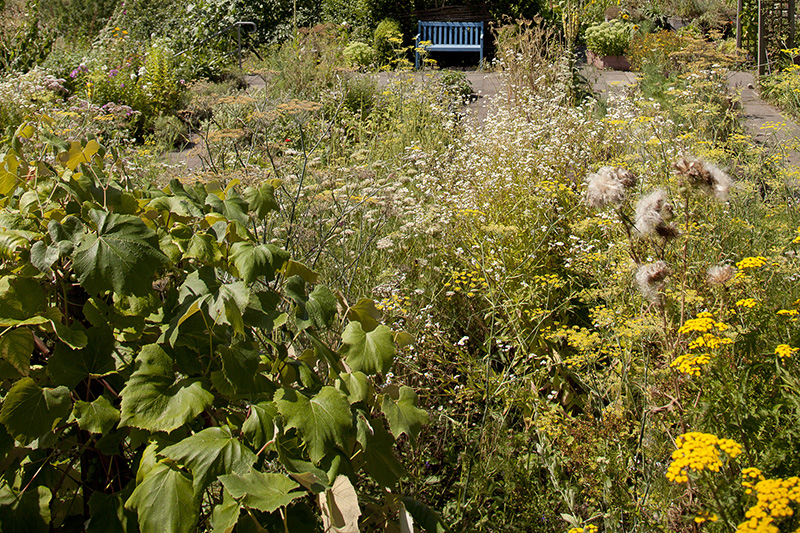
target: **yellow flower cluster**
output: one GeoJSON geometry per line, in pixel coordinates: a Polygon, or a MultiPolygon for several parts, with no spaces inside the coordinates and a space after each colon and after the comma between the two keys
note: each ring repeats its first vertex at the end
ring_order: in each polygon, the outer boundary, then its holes
{"type": "Polygon", "coordinates": [[[455,292],[460,292],[465,289],[468,298],[473,298],[480,289],[487,289],[488,285],[485,278],[483,278],[478,270],[470,271],[452,272],[452,281],[444,283],[444,287],[455,292]]]}
{"type": "Polygon", "coordinates": [[[792,241],[792,243],[796,244],[800,244],[800,227],[798,227],[797,231],[797,235],[792,241]]]}
{"type": "Polygon", "coordinates": [[[591,524],[584,527],[571,528],[567,533],[597,533],[598,529],[597,526],[591,524]]]}
{"type": "Polygon", "coordinates": [[[687,320],[679,330],[680,334],[695,333],[701,334],[689,344],[689,350],[700,350],[704,353],[696,354],[691,353],[679,356],[669,365],[682,373],[698,377],[700,376],[702,367],[710,363],[713,351],[725,345],[733,344],[733,340],[716,334],[730,329],[729,325],[715,320],[711,312],[701,312],[693,319],[687,320]]]}
{"type": "Polygon", "coordinates": [[[746,488],[746,494],[751,494],[755,488],[755,480],[764,481],[765,479],[760,469],[753,467],[743,469],[742,474],[743,480],[741,483],[742,486],[746,488]]]}
{"type": "Polygon", "coordinates": [[[767,264],[767,259],[762,256],[757,256],[755,257],[747,257],[736,263],[736,267],[740,269],[755,268],[759,268],[767,264]]]}
{"type": "Polygon", "coordinates": [[[724,465],[719,452],[725,452],[731,459],[736,457],[742,453],[742,446],[730,439],[721,439],[712,434],[697,432],[689,432],[678,437],[676,441],[677,448],[672,455],[672,461],[667,471],[666,476],[669,481],[677,483],[688,482],[688,474],[690,470],[697,472],[705,470],[716,472],[724,465]]]}
{"type": "Polygon", "coordinates": [[[705,511],[701,511],[698,516],[694,518],[695,523],[700,524],[707,521],[714,522],[718,521],[718,517],[716,514],[707,512],[705,511]]]}
{"type": "Polygon", "coordinates": [[[785,479],[778,478],[774,479],[765,479],[757,469],[746,469],[743,473],[745,480],[741,484],[748,488],[748,493],[757,492],[757,503],[751,507],[745,514],[746,521],[740,524],[737,529],[737,533],[779,533],[780,530],[776,524],[776,520],[794,515],[794,511],[789,504],[800,504],[800,478],[796,477],[785,479]],[[752,480],[760,479],[753,487],[752,480]]]}
{"type": "Polygon", "coordinates": [[[670,365],[670,367],[675,368],[682,373],[698,377],[701,375],[701,368],[709,363],[710,363],[710,354],[706,353],[701,355],[688,354],[677,357],[670,365]]]}
{"type": "Polygon", "coordinates": [[[735,305],[738,307],[742,307],[751,308],[755,307],[758,303],[758,301],[752,298],[745,298],[747,299],[742,299],[737,301],[735,305]]]}
{"type": "Polygon", "coordinates": [[[383,299],[375,305],[377,309],[388,314],[408,314],[408,306],[410,303],[409,297],[393,294],[389,297],[383,299]]]}
{"type": "Polygon", "coordinates": [[[792,354],[798,351],[798,348],[794,348],[787,344],[779,344],[776,348],[774,353],[780,357],[782,361],[786,358],[791,358],[792,354]]]}
{"type": "Polygon", "coordinates": [[[732,339],[721,337],[708,333],[702,335],[690,343],[689,349],[693,350],[699,348],[703,348],[711,350],[714,350],[724,345],[728,345],[733,343],[732,339]]]}
{"type": "Polygon", "coordinates": [[[728,325],[714,320],[712,312],[700,312],[695,319],[687,320],[679,329],[679,333],[684,334],[692,332],[706,333],[711,331],[715,328],[721,332],[730,329],[728,325]]]}

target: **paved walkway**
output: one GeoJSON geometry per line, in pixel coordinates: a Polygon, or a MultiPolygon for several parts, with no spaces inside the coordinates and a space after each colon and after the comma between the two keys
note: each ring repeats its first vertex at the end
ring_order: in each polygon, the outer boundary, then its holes
{"type": "MultiPolygon", "coordinates": [[[[781,146],[785,151],[784,156],[789,164],[800,166],[800,153],[796,148],[788,149],[800,140],[800,126],[784,115],[776,108],[762,101],[758,96],[753,75],[745,72],[732,72],[729,76],[729,86],[732,91],[740,91],[741,96],[742,114],[746,131],[751,135],[757,143],[769,146],[781,146]]],[[[499,74],[491,72],[468,71],[463,73],[471,84],[477,97],[471,101],[470,107],[478,123],[482,123],[487,115],[491,98],[501,89],[502,84],[499,74]]],[[[635,73],[611,70],[601,70],[589,65],[582,67],[581,73],[591,85],[594,91],[602,95],[623,90],[637,84],[635,73]]],[[[378,86],[385,86],[391,81],[411,75],[423,83],[433,80],[437,75],[437,71],[426,71],[422,72],[382,72],[377,75],[378,86]]],[[[193,151],[187,150],[170,154],[170,160],[173,164],[185,161],[189,171],[203,166],[197,154],[199,146],[193,151]]],[[[263,86],[263,80],[257,76],[246,76],[247,83],[252,86],[263,86]]]]}
{"type": "MultiPolygon", "coordinates": [[[[800,126],[777,108],[761,100],[758,95],[754,76],[747,72],[730,72],[728,79],[728,85],[731,91],[740,93],[741,114],[746,132],[751,135],[756,143],[767,146],[780,146],[787,162],[791,165],[800,166],[800,153],[793,147],[800,138],[800,126]]],[[[592,66],[584,66],[582,73],[590,83],[595,91],[601,94],[622,90],[637,83],[635,73],[610,70],[599,70],[592,66]]]]}

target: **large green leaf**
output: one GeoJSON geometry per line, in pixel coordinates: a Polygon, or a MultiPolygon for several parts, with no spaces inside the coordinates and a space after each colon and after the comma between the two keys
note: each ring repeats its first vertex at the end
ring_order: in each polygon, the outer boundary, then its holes
{"type": "Polygon", "coordinates": [[[244,506],[270,513],[289,504],[293,500],[306,494],[302,491],[291,492],[301,486],[284,475],[252,471],[242,476],[233,474],[220,476],[220,480],[228,492],[244,506]]]}
{"type": "Polygon", "coordinates": [[[426,533],[445,533],[451,530],[435,512],[426,505],[413,498],[404,495],[401,500],[405,509],[413,517],[414,521],[424,529],[426,533]]]}
{"type": "Polygon", "coordinates": [[[281,268],[288,259],[288,253],[279,247],[269,244],[254,245],[249,241],[235,242],[230,248],[230,259],[242,279],[248,284],[263,276],[268,281],[274,279],[275,271],[281,268]]]}
{"type": "Polygon", "coordinates": [[[270,211],[279,211],[279,206],[274,195],[276,183],[280,184],[280,180],[272,180],[272,182],[263,183],[260,187],[248,187],[244,190],[243,197],[247,202],[250,211],[253,211],[258,219],[263,219],[268,215],[270,211]]]}
{"type": "Polygon", "coordinates": [[[194,533],[199,516],[200,501],[195,495],[192,484],[192,480],[172,465],[157,463],[147,474],[132,493],[124,506],[137,512],[139,527],[144,532],[183,533],[194,533]]]}
{"type": "Polygon", "coordinates": [[[198,492],[204,490],[216,477],[226,473],[245,474],[255,462],[257,458],[254,452],[233,436],[228,426],[207,428],[171,446],[164,448],[160,454],[173,460],[186,467],[192,472],[195,487],[198,492]]]}
{"type": "Polygon", "coordinates": [[[244,283],[240,282],[236,282],[220,285],[216,294],[212,300],[210,300],[208,307],[208,313],[215,324],[226,324],[231,326],[236,333],[244,335],[244,324],[242,317],[249,301],[250,291],[244,283]]]}
{"type": "Polygon", "coordinates": [[[337,313],[337,299],[327,286],[321,284],[317,284],[309,296],[306,306],[306,311],[309,318],[315,327],[322,329],[327,329],[331,324],[337,313]]]}
{"type": "Polygon", "coordinates": [[[428,416],[427,412],[417,407],[418,401],[416,392],[408,386],[401,386],[398,391],[396,387],[384,391],[383,400],[381,408],[389,423],[392,434],[397,438],[402,434],[408,435],[414,443],[422,425],[428,423],[428,416]]]}
{"type": "Polygon", "coordinates": [[[237,221],[244,225],[248,224],[247,210],[248,212],[248,205],[242,198],[235,195],[230,195],[228,199],[222,200],[214,194],[209,194],[205,200],[205,206],[209,207],[214,212],[222,214],[228,221],[237,221]]]}
{"type": "Polygon", "coordinates": [[[77,401],[73,408],[73,416],[77,421],[80,428],[91,433],[102,434],[108,433],[120,420],[120,413],[117,409],[113,407],[105,396],[101,396],[92,402],[77,401]]]}
{"type": "Polygon", "coordinates": [[[121,426],[130,426],[148,430],[169,432],[192,420],[210,405],[213,400],[213,395],[205,389],[199,380],[186,378],[176,381],[172,360],[163,349],[156,345],[149,345],[144,347],[136,360],[137,366],[121,393],[122,399],[121,407],[122,413],[121,426]]]}
{"type": "Polygon", "coordinates": [[[40,387],[30,378],[23,378],[16,382],[6,396],[0,414],[0,420],[6,427],[11,435],[21,442],[29,442],[48,433],[54,429],[59,422],[63,421],[69,416],[71,409],[70,393],[67,387],[61,386],[53,389],[40,387]]]}
{"type": "Polygon", "coordinates": [[[232,533],[235,526],[239,519],[240,511],[240,505],[231,495],[228,491],[223,488],[223,498],[222,502],[214,507],[211,518],[211,524],[213,533],[232,533]]]}
{"type": "Polygon", "coordinates": [[[45,306],[45,299],[44,292],[40,284],[35,280],[28,278],[12,276],[0,277],[0,326],[15,325],[20,321],[28,319],[43,311],[45,306]]]}
{"type": "Polygon", "coordinates": [[[346,317],[351,320],[360,322],[363,330],[366,332],[371,332],[379,325],[382,315],[381,311],[377,309],[374,301],[370,299],[362,298],[354,305],[349,308],[346,313],[346,317]]]}
{"type": "Polygon", "coordinates": [[[349,432],[352,428],[352,417],[347,397],[340,391],[330,386],[324,386],[319,393],[310,399],[292,389],[281,389],[276,395],[276,402],[279,412],[284,416],[286,423],[285,428],[296,428],[305,443],[312,462],[317,463],[327,454],[334,445],[344,450],[349,432]]]}
{"type": "Polygon", "coordinates": [[[70,349],[66,344],[58,344],[48,362],[47,371],[57,384],[73,388],[84,379],[89,376],[101,376],[115,371],[116,367],[113,355],[115,341],[110,329],[99,327],[94,327],[86,331],[87,346],[77,350],[70,349]]]}
{"type": "Polygon", "coordinates": [[[385,375],[391,368],[396,351],[391,329],[385,325],[379,325],[374,330],[366,332],[359,321],[350,321],[342,335],[343,345],[340,352],[346,359],[347,364],[355,371],[361,371],[369,375],[379,373],[385,375]]]}
{"type": "Polygon", "coordinates": [[[207,233],[194,233],[190,239],[186,250],[182,257],[187,258],[193,258],[204,263],[214,264],[221,260],[223,256],[219,244],[213,236],[207,233]]]}
{"type": "Polygon", "coordinates": [[[0,487],[0,530],[4,533],[48,533],[50,529],[49,525],[51,517],[49,505],[52,497],[50,490],[41,486],[30,488],[23,493],[14,490],[3,483],[0,487]]]}
{"type": "Polygon", "coordinates": [[[232,397],[260,392],[257,386],[261,381],[257,371],[261,360],[258,353],[238,344],[231,347],[222,346],[218,348],[222,363],[222,370],[212,372],[212,381],[219,391],[227,396],[232,397]]]}
{"type": "Polygon", "coordinates": [[[9,363],[22,375],[27,376],[30,369],[30,359],[33,352],[34,346],[33,334],[26,328],[19,328],[7,332],[0,337],[0,357],[9,363]]]}
{"type": "Polygon", "coordinates": [[[393,449],[395,441],[391,434],[386,430],[381,419],[369,421],[365,416],[361,415],[357,418],[358,428],[358,441],[363,448],[366,469],[373,479],[382,486],[388,488],[394,487],[398,478],[404,474],[403,467],[394,454],[393,449]]]}
{"type": "Polygon", "coordinates": [[[244,436],[255,449],[259,450],[269,442],[274,437],[274,418],[278,415],[277,411],[272,403],[264,403],[255,404],[250,406],[250,412],[242,427],[242,432],[244,436]]]}
{"type": "Polygon", "coordinates": [[[132,481],[121,491],[109,495],[98,491],[93,492],[89,500],[90,520],[86,527],[86,533],[135,533],[139,532],[136,513],[124,508],[125,503],[132,493],[135,483],[132,481]]]}
{"type": "Polygon", "coordinates": [[[158,240],[155,232],[147,227],[138,217],[105,212],[100,210],[90,210],[89,215],[97,228],[96,232],[83,233],[73,259],[74,269],[81,285],[90,293],[96,294],[111,290],[117,293],[145,294],[151,289],[155,271],[168,262],[167,257],[158,249],[158,240]]]}
{"type": "Polygon", "coordinates": [[[153,209],[159,211],[165,211],[171,214],[186,218],[194,217],[199,218],[203,216],[202,210],[186,196],[161,196],[152,200],[147,204],[146,209],[153,209]]]}

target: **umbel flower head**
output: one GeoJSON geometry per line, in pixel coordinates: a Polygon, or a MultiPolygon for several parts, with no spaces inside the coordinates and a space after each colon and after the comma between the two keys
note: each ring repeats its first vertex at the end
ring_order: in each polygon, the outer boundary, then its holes
{"type": "Polygon", "coordinates": [[[630,171],[621,167],[603,166],[595,173],[587,176],[588,188],[587,186],[586,200],[588,205],[593,208],[603,208],[608,205],[619,205],[624,201],[625,195],[625,190],[634,186],[637,181],[636,176],[630,171]]]}
{"type": "Polygon", "coordinates": [[[670,269],[666,262],[662,261],[658,261],[653,263],[642,265],[638,270],[636,274],[636,283],[642,293],[647,300],[654,303],[659,300],[660,292],[664,287],[666,278],[670,275],[670,269]]]}
{"type": "Polygon", "coordinates": [[[668,240],[678,236],[679,232],[675,226],[669,223],[673,216],[672,204],[669,204],[665,190],[658,189],[639,200],[637,204],[635,216],[635,226],[638,232],[643,235],[656,235],[668,240]]]}
{"type": "Polygon", "coordinates": [[[723,201],[727,200],[732,181],[730,177],[723,171],[716,166],[703,160],[690,157],[681,157],[674,166],[678,174],[684,178],[689,185],[699,188],[704,193],[714,198],[719,201],[723,201]]]}

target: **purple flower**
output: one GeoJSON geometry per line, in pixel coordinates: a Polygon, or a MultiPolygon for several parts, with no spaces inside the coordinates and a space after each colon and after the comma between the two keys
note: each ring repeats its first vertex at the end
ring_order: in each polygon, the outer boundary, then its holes
{"type": "Polygon", "coordinates": [[[112,78],[116,76],[117,75],[119,71],[117,69],[113,69],[109,71],[109,77],[112,78]]]}
{"type": "Polygon", "coordinates": [[[77,77],[79,73],[78,69],[73,69],[70,74],[71,79],[72,78],[76,78],[77,77]]]}
{"type": "Polygon", "coordinates": [[[124,88],[125,84],[124,86],[124,83],[121,83],[120,86],[120,88],[124,88]]]}

